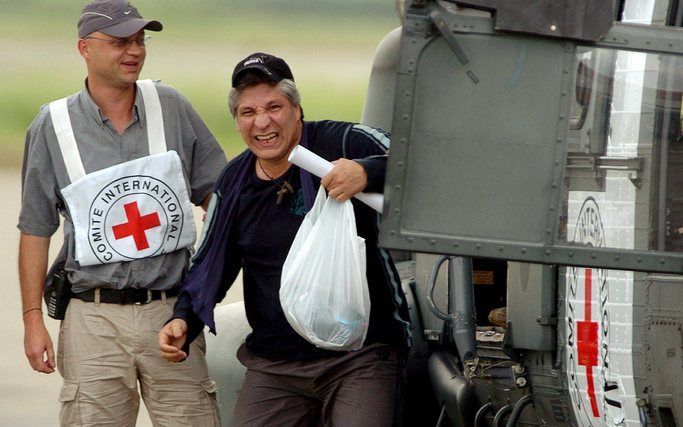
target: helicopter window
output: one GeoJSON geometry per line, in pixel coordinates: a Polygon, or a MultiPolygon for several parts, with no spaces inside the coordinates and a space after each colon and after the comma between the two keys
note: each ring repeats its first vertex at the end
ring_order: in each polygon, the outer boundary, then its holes
{"type": "Polygon", "coordinates": [[[683,57],[603,49],[590,49],[577,54],[572,113],[568,133],[570,147],[565,178],[565,201],[558,230],[558,239],[598,247],[683,252],[683,115],[681,107],[683,92],[683,57]],[[638,203],[651,203],[652,207],[647,214],[637,208],[638,203]]]}
{"type": "Polygon", "coordinates": [[[682,114],[681,109],[681,101],[683,82],[680,71],[683,66],[681,58],[666,56],[661,61],[655,111],[654,142],[660,158],[658,176],[660,183],[656,205],[657,209],[657,232],[653,246],[657,249],[678,252],[683,251],[683,133],[681,129],[682,114]]]}

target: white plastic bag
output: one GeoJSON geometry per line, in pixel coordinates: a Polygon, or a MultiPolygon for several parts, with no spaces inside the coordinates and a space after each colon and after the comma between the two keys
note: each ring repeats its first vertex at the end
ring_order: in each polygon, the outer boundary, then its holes
{"type": "Polygon", "coordinates": [[[361,349],[367,333],[370,313],[370,301],[366,273],[365,241],[357,235],[354,211],[350,201],[341,203],[331,197],[326,200],[325,191],[321,185],[313,207],[306,216],[294,240],[284,264],[281,278],[280,299],[283,310],[290,325],[304,338],[318,347],[342,351],[361,349]]]}

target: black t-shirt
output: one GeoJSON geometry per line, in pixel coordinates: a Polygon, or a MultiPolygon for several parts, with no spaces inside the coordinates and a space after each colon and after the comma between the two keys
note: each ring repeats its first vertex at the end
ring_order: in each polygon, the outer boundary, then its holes
{"type": "Polygon", "coordinates": [[[333,353],[313,346],[291,328],[282,310],[279,298],[280,283],[282,268],[290,247],[305,215],[305,209],[298,168],[293,165],[283,176],[271,181],[267,181],[259,179],[252,168],[239,197],[236,218],[234,224],[236,246],[230,256],[240,254],[243,260],[243,281],[245,306],[248,320],[253,332],[248,336],[246,341],[251,351],[263,357],[303,359],[333,353]],[[277,205],[278,193],[283,187],[284,180],[291,185],[292,191],[287,193],[277,205]]]}

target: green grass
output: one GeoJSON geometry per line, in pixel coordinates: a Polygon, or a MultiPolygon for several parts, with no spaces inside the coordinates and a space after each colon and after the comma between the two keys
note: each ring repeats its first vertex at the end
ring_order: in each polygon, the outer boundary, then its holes
{"type": "MultiPolygon", "coordinates": [[[[374,51],[381,38],[398,24],[392,0],[253,0],[247,3],[228,0],[140,0],[133,2],[145,17],[159,19],[166,25],[162,33],[153,33],[142,78],[158,78],[181,91],[193,103],[230,157],[240,152],[244,146],[227,111],[226,95],[229,88],[229,77],[236,62],[254,51],[265,51],[284,57],[292,68],[300,91],[307,120],[331,119],[356,121],[360,118],[374,51]]],[[[0,22],[3,31],[0,35],[0,100],[0,165],[20,165],[26,129],[41,105],[81,89],[85,75],[85,65],[76,50],[76,19],[84,2],[76,0],[53,2],[23,0],[3,9],[0,22]]]]}

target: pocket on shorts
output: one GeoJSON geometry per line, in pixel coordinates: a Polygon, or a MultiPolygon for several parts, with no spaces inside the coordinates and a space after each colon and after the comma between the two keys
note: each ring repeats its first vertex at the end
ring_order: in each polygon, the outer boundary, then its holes
{"type": "Polygon", "coordinates": [[[78,403],[77,399],[79,387],[79,383],[75,381],[64,380],[64,382],[61,388],[58,399],[62,406],[60,417],[61,423],[63,425],[80,425],[80,414],[78,408],[78,403]]]}
{"type": "Polygon", "coordinates": [[[206,396],[210,406],[214,407],[216,411],[218,410],[217,406],[217,390],[218,388],[216,382],[212,380],[207,378],[201,382],[201,386],[206,396]]]}
{"type": "Polygon", "coordinates": [[[70,402],[75,400],[78,392],[79,383],[75,381],[64,380],[64,382],[61,388],[58,400],[63,403],[70,402]]]}
{"type": "Polygon", "coordinates": [[[216,382],[210,379],[207,379],[202,381],[201,385],[204,390],[207,394],[215,396],[215,395],[217,391],[217,386],[216,382]]]}
{"type": "Polygon", "coordinates": [[[216,382],[210,379],[206,379],[201,382],[201,386],[203,389],[206,397],[207,417],[204,425],[208,427],[220,427],[220,409],[217,403],[217,386],[216,382]]]}

